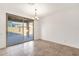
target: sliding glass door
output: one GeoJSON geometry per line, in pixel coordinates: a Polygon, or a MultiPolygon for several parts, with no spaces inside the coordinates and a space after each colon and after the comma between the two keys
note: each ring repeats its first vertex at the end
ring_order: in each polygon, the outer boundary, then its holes
{"type": "Polygon", "coordinates": [[[34,40],[33,39],[33,22],[29,21],[25,22],[27,21],[16,21],[8,20],[8,33],[7,46],[11,46],[14,45],[25,42],[30,41],[34,40]]]}

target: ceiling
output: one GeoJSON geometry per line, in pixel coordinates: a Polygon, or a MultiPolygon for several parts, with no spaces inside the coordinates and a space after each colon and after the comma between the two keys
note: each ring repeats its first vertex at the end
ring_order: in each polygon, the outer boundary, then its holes
{"type": "Polygon", "coordinates": [[[35,11],[35,7],[37,9],[37,13],[38,17],[41,17],[39,18],[44,17],[59,10],[68,9],[66,8],[75,9],[73,7],[77,8],[78,10],[79,8],[79,4],[75,3],[77,4],[69,3],[71,4],[65,3],[34,3],[36,4],[32,3],[0,3],[0,9],[4,10],[2,9],[6,10],[10,10],[8,9],[13,10],[14,10],[14,11],[23,13],[29,16],[32,16],[33,18],[35,11]]]}

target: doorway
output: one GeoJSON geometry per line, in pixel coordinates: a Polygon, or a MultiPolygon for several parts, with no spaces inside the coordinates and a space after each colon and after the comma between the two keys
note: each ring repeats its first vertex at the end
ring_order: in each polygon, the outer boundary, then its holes
{"type": "Polygon", "coordinates": [[[34,39],[34,21],[31,19],[26,18],[19,16],[18,16],[11,14],[7,14],[7,38],[6,42],[7,40],[6,44],[7,42],[7,47],[10,46],[16,45],[22,43],[29,41],[35,40],[34,39]]]}

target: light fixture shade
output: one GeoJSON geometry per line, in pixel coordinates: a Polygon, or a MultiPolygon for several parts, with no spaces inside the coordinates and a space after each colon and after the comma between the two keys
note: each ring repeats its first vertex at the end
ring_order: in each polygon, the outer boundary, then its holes
{"type": "Polygon", "coordinates": [[[38,20],[39,20],[39,17],[36,16],[31,19],[38,20]]]}
{"type": "Polygon", "coordinates": [[[35,19],[38,20],[40,18],[36,16],[35,15],[35,19]]]}

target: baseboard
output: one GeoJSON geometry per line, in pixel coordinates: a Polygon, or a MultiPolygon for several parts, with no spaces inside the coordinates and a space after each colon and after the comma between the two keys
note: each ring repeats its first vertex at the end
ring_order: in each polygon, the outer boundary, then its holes
{"type": "Polygon", "coordinates": [[[55,43],[61,45],[62,45],[73,48],[78,49],[79,49],[78,47],[76,47],[68,45],[61,43],[53,41],[42,39],[39,40],[43,40],[48,42],[55,43]]]}
{"type": "Polygon", "coordinates": [[[0,50],[6,49],[8,47],[3,47],[5,48],[0,48],[0,50]]]}

